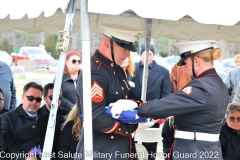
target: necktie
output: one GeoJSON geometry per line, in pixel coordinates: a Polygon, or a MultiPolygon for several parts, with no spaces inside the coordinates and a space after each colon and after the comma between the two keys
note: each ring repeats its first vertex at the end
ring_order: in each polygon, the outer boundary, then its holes
{"type": "Polygon", "coordinates": [[[37,121],[37,117],[35,116],[30,117],[35,120],[36,121],[37,121]]]}

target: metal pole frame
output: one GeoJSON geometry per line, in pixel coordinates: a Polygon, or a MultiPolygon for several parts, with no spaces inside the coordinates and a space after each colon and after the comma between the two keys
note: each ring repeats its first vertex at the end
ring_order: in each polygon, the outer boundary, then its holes
{"type": "Polygon", "coordinates": [[[84,159],[87,160],[92,160],[93,158],[93,149],[92,128],[92,111],[91,90],[91,76],[90,55],[90,29],[89,24],[90,26],[89,18],[89,14],[87,9],[88,5],[88,0],[79,0],[81,1],[80,6],[80,24],[82,47],[82,56],[83,62],[82,60],[83,68],[82,72],[83,78],[83,92],[83,109],[84,121],[83,123],[87,122],[87,126],[83,124],[84,130],[84,150],[86,154],[85,155],[84,159]],[[88,157],[89,153],[92,153],[92,155],[88,157]]]}
{"type": "Polygon", "coordinates": [[[148,77],[148,61],[150,46],[151,37],[152,23],[152,19],[146,19],[147,28],[146,29],[146,48],[145,46],[146,51],[144,64],[143,77],[142,76],[143,80],[142,89],[141,100],[145,102],[146,100],[147,85],[148,77]]]}
{"type": "MultiPolygon", "coordinates": [[[[61,51],[59,60],[57,68],[58,68],[54,84],[53,98],[51,106],[51,108],[48,121],[47,129],[45,137],[44,146],[42,154],[42,160],[50,160],[52,152],[53,141],[55,132],[56,118],[58,107],[58,102],[61,86],[63,74],[63,71],[66,58],[66,52],[62,51],[61,51]]],[[[74,21],[75,8],[76,4],[76,0],[70,0],[67,11],[65,25],[64,30],[69,31],[69,35],[71,35],[74,21]]]]}

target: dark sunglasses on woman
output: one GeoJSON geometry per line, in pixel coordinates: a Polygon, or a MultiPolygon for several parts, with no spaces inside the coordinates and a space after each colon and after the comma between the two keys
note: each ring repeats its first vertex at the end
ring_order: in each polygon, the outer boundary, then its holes
{"type": "MultiPolygon", "coordinates": [[[[49,96],[45,96],[48,97],[51,101],[53,99],[53,95],[47,95],[49,96]]],[[[62,98],[62,96],[59,96],[59,100],[63,99],[62,98]]]]}
{"type": "Polygon", "coordinates": [[[79,65],[81,62],[81,60],[72,59],[72,64],[76,64],[77,61],[79,65]]]}
{"type": "Polygon", "coordinates": [[[28,101],[32,101],[31,102],[35,100],[37,101],[35,102],[39,102],[38,103],[42,101],[42,98],[41,97],[37,97],[35,98],[34,96],[30,96],[24,95],[27,97],[28,101]]]}

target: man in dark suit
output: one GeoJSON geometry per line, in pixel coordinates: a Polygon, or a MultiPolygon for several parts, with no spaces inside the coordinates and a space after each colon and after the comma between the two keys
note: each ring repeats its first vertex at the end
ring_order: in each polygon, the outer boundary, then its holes
{"type": "MultiPolygon", "coordinates": [[[[58,138],[60,134],[63,122],[65,121],[65,119],[64,117],[70,112],[64,108],[61,108],[60,106],[62,98],[62,92],[60,92],[59,99],[59,105],[57,113],[56,122],[55,132],[54,137],[54,141],[53,148],[52,152],[55,152],[55,157],[57,157],[56,149],[57,141],[58,143],[58,138]]],[[[53,83],[49,83],[44,86],[43,93],[45,103],[40,109],[42,112],[46,117],[48,120],[49,116],[53,97],[54,85],[53,83]]]]}
{"type": "Polygon", "coordinates": [[[23,89],[22,102],[16,109],[8,112],[2,115],[1,116],[2,130],[7,146],[7,153],[20,153],[17,155],[22,156],[14,159],[22,160],[26,158],[30,159],[27,154],[23,154],[29,152],[33,148],[40,145],[40,148],[43,149],[43,147],[45,136],[48,120],[44,114],[39,110],[42,98],[43,89],[42,86],[34,82],[29,82],[31,83],[26,84],[23,89]]]}
{"type": "MultiPolygon", "coordinates": [[[[155,52],[154,46],[152,43],[150,46],[148,64],[148,78],[146,95],[146,99],[147,101],[156,99],[160,99],[166,96],[171,93],[171,88],[169,71],[165,68],[159,65],[153,60],[155,52]]],[[[145,49],[145,45],[144,43],[141,47],[141,61],[138,63],[136,63],[135,77],[133,79],[135,86],[134,91],[140,99],[141,95],[143,78],[143,72],[145,56],[146,52],[145,49]]],[[[143,143],[143,144],[146,148],[148,151],[149,155],[148,160],[154,159],[153,154],[154,153],[156,153],[157,147],[157,142],[153,143],[143,143]]],[[[159,124],[157,123],[155,124],[154,124],[153,128],[158,128],[159,124]]]]}

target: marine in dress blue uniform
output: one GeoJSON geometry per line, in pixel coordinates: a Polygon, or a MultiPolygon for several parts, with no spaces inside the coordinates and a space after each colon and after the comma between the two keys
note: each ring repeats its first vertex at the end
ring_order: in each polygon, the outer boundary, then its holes
{"type": "Polygon", "coordinates": [[[186,72],[192,74],[193,80],[183,87],[183,89],[175,93],[169,95],[159,100],[159,99],[147,102],[138,108],[138,114],[141,116],[147,116],[154,119],[163,118],[170,116],[174,116],[174,120],[176,128],[175,131],[175,140],[172,146],[172,159],[194,159],[198,160],[203,159],[211,159],[222,160],[221,146],[219,140],[219,135],[222,123],[228,102],[228,92],[223,82],[216,72],[214,68],[212,68],[213,60],[219,58],[221,54],[221,50],[218,48],[213,48],[214,41],[193,41],[189,42],[184,42],[176,43],[175,46],[179,49],[181,58],[177,65],[185,65],[186,72]]]}
{"type": "MultiPolygon", "coordinates": [[[[136,51],[134,44],[136,37],[140,34],[139,30],[118,25],[103,25],[104,29],[102,39],[98,48],[91,58],[91,81],[92,85],[91,89],[92,99],[92,118],[93,132],[93,144],[94,160],[101,159],[124,160],[135,159],[128,156],[135,151],[131,135],[137,128],[139,124],[131,124],[123,123],[113,118],[105,112],[105,106],[109,106],[109,104],[121,99],[131,99],[139,103],[141,102],[134,93],[127,81],[126,75],[121,67],[119,66],[124,59],[130,55],[130,51],[136,51]],[[112,155],[112,157],[108,156],[104,158],[107,154],[112,155]]],[[[77,98],[78,112],[82,115],[84,106],[83,108],[82,90],[83,86],[82,81],[82,74],[80,74],[78,83],[77,84],[77,98]]],[[[77,148],[77,152],[84,155],[84,127],[77,148]]],[[[85,125],[90,122],[84,122],[84,114],[83,116],[83,124],[85,125]]],[[[83,157],[76,159],[85,159],[83,157]]]]}

